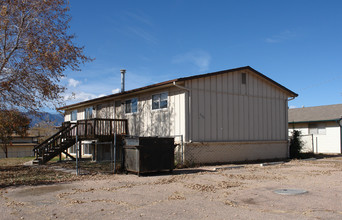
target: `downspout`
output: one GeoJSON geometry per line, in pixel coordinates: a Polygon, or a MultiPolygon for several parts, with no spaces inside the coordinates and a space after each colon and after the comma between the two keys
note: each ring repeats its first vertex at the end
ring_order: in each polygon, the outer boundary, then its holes
{"type": "Polygon", "coordinates": [[[187,119],[187,123],[188,125],[186,131],[187,135],[186,136],[187,141],[190,141],[191,140],[190,136],[191,118],[191,102],[190,91],[191,91],[190,89],[183,86],[177,85],[175,81],[173,83],[174,86],[187,91],[188,93],[188,104],[187,119]]]}

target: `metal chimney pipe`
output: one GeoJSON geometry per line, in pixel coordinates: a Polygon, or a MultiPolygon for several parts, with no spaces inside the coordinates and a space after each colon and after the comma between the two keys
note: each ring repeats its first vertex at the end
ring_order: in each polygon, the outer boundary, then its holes
{"type": "Polygon", "coordinates": [[[125,74],[126,70],[124,69],[122,69],[120,70],[121,74],[121,92],[124,92],[125,90],[125,74]]]}

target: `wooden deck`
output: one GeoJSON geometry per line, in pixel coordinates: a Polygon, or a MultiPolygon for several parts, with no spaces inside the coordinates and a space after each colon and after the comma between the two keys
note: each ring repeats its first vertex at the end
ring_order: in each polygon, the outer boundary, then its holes
{"type": "Polygon", "coordinates": [[[67,122],[63,123],[63,126],[76,125],[75,129],[71,130],[70,136],[75,137],[77,136],[78,140],[90,140],[94,139],[105,140],[112,140],[115,134],[128,135],[128,123],[127,119],[105,119],[93,118],[95,119],[79,120],[76,122],[67,122]]]}

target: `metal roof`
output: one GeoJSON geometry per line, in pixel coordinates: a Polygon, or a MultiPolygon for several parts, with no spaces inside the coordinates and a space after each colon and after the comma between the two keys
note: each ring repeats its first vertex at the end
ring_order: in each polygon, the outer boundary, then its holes
{"type": "Polygon", "coordinates": [[[289,109],[288,114],[288,122],[291,123],[309,122],[322,121],[335,121],[341,118],[342,114],[342,104],[337,104],[333,105],[328,105],[322,106],[308,107],[289,109]]]}
{"type": "Polygon", "coordinates": [[[231,69],[215,72],[197,75],[187,77],[179,78],[155,84],[154,84],[139,88],[110,95],[81,102],[57,108],[57,110],[65,110],[75,108],[82,106],[98,103],[103,101],[112,100],[115,98],[119,98],[119,97],[151,89],[159,87],[171,85],[175,82],[183,82],[189,80],[206,77],[218,75],[226,73],[231,72],[242,70],[249,70],[253,72],[257,75],[265,79],[279,88],[283,90],[289,94],[289,97],[296,97],[299,95],[294,92],[290,90],[278,83],[268,77],[257,71],[249,66],[244,66],[246,67],[242,67],[231,69]]]}

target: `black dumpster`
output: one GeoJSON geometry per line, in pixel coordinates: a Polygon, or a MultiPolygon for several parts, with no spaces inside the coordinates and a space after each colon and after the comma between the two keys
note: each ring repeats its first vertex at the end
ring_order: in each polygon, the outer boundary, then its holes
{"type": "Polygon", "coordinates": [[[167,171],[171,172],[174,168],[174,139],[172,138],[145,137],[140,137],[138,138],[126,138],[126,143],[124,147],[124,163],[126,172],[133,172],[139,175],[139,177],[141,173],[147,173],[163,171],[167,171]]]}

